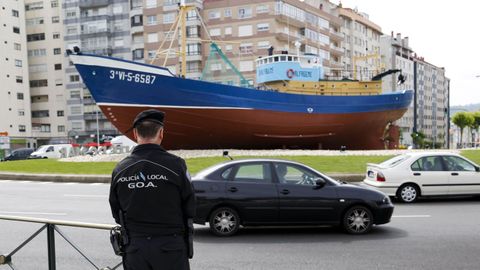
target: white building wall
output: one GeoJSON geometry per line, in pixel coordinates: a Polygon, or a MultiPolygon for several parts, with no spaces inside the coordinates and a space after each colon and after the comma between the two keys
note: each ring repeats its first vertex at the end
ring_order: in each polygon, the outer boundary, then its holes
{"type": "Polygon", "coordinates": [[[26,138],[31,137],[31,122],[30,101],[28,67],[25,25],[25,9],[23,1],[5,0],[0,2],[0,67],[0,110],[1,114],[0,121],[0,132],[8,132],[9,137],[26,138]]]}
{"type": "MultiPolygon", "coordinates": [[[[32,119],[32,136],[41,143],[59,143],[67,141],[66,101],[65,97],[64,74],[64,55],[63,28],[61,6],[60,0],[43,1],[43,6],[30,9],[26,11],[26,23],[27,45],[28,52],[32,119]],[[38,39],[36,37],[39,35],[44,35],[38,39]],[[46,83],[41,83],[46,80],[46,83]]],[[[40,1],[34,0],[25,0],[26,6],[35,5],[40,1]]]]}

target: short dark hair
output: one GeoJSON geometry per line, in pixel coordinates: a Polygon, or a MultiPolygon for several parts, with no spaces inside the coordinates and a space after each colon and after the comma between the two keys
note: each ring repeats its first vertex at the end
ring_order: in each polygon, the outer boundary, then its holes
{"type": "Polygon", "coordinates": [[[163,126],[157,122],[149,121],[148,119],[137,124],[135,127],[139,136],[146,139],[151,139],[155,137],[157,133],[163,126]]]}

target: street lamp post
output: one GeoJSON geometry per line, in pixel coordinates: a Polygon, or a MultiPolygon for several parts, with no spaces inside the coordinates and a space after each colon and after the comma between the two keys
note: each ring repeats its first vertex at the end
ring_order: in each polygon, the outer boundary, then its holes
{"type": "Polygon", "coordinates": [[[97,149],[98,149],[100,145],[99,141],[100,143],[99,134],[99,125],[98,110],[96,110],[96,131],[97,145],[97,149]]]}

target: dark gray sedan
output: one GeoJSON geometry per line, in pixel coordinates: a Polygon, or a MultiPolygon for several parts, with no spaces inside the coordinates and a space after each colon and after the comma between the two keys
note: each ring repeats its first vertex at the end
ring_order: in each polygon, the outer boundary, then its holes
{"type": "Polygon", "coordinates": [[[388,196],[378,191],[337,181],[303,164],[284,160],[262,159],[242,159],[216,165],[199,172],[192,180],[197,200],[197,211],[195,223],[202,224],[209,222],[211,231],[217,236],[230,236],[236,233],[240,226],[283,225],[323,225],[342,226],[346,232],[353,234],[363,234],[371,230],[372,226],[390,222],[394,207],[388,196]]]}

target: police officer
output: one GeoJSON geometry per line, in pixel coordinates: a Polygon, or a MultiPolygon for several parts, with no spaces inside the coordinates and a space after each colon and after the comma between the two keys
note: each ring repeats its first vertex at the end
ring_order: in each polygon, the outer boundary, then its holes
{"type": "Polygon", "coordinates": [[[195,206],[193,190],[187,168],[184,160],[172,154],[168,153],[160,146],[163,136],[164,113],[157,110],[147,110],[138,114],[133,123],[133,134],[138,144],[129,156],[120,162],[113,171],[109,200],[113,216],[116,222],[126,228],[128,239],[123,258],[124,267],[129,270],[189,269],[189,257],[193,256],[193,246],[189,245],[185,238],[189,235],[189,226],[193,230],[192,220],[194,216],[195,206]]]}

